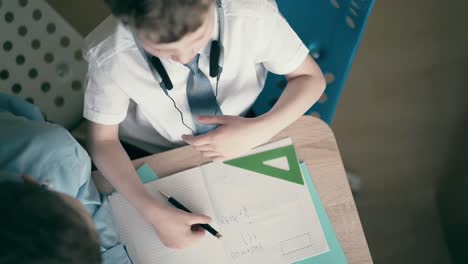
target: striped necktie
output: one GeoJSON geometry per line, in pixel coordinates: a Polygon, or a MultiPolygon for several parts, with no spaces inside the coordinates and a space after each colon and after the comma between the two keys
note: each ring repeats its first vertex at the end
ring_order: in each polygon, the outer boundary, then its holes
{"type": "Polygon", "coordinates": [[[204,134],[216,128],[216,125],[205,125],[198,122],[196,118],[198,116],[205,116],[222,115],[222,112],[216,98],[216,96],[213,91],[210,81],[202,71],[198,69],[199,54],[197,54],[193,60],[187,64],[184,65],[190,69],[190,73],[188,78],[186,90],[188,102],[194,122],[196,126],[196,135],[204,134]]]}

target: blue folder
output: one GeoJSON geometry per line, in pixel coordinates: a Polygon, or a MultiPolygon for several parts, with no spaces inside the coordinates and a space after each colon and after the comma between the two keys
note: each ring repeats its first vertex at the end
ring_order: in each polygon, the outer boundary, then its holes
{"type": "MultiPolygon", "coordinates": [[[[303,176],[308,187],[325,235],[330,249],[328,252],[297,262],[297,264],[346,264],[348,263],[344,253],[338,241],[334,230],[329,219],[325,209],[322,204],[319,196],[314,186],[307,168],[305,164],[301,163],[300,165],[303,176]]],[[[140,178],[143,183],[147,183],[158,179],[158,177],[150,167],[146,164],[143,164],[137,171],[140,178]]]]}
{"type": "Polygon", "coordinates": [[[295,263],[300,264],[346,264],[348,263],[345,255],[337,238],[334,230],[329,219],[325,209],[322,204],[318,193],[317,192],[310,176],[310,174],[305,163],[301,163],[300,165],[303,176],[308,187],[318,215],[325,235],[330,249],[330,251],[308,259],[297,262],[295,263]]]}

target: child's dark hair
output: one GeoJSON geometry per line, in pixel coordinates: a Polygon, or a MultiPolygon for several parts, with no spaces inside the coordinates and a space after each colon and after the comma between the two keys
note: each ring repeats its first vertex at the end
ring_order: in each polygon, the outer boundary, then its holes
{"type": "Polygon", "coordinates": [[[114,15],[119,18],[125,23],[144,33],[155,43],[168,43],[177,41],[187,34],[196,30],[202,25],[207,11],[214,0],[105,0],[114,15]]]}
{"type": "Polygon", "coordinates": [[[78,264],[86,263],[91,264],[101,263],[99,240],[96,231],[88,225],[80,214],[60,197],[58,193],[45,190],[38,186],[32,184],[11,182],[0,182],[0,264],[14,263],[29,264],[57,264],[61,263],[78,264]]]}

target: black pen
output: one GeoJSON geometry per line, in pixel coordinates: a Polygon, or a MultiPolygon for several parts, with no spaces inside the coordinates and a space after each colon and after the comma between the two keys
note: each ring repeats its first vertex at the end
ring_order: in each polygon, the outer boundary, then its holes
{"type": "MultiPolygon", "coordinates": [[[[192,212],[174,198],[166,194],[161,191],[159,191],[163,196],[167,198],[169,202],[177,208],[181,210],[185,211],[189,213],[193,213],[192,212]]],[[[221,234],[208,224],[200,224],[200,226],[217,238],[219,239],[223,236],[221,234]]]]}

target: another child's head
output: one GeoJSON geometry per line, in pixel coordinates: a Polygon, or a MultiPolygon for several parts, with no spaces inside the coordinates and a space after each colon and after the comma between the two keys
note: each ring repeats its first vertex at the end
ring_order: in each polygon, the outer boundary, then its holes
{"type": "Polygon", "coordinates": [[[83,206],[75,199],[64,194],[46,190],[37,185],[26,183],[19,183],[6,181],[0,183],[0,264],[12,263],[31,264],[57,264],[61,263],[80,264],[84,263],[91,264],[101,263],[99,240],[93,221],[83,206]]]}
{"type": "Polygon", "coordinates": [[[202,48],[206,46],[212,34],[215,22],[214,17],[215,0],[105,0],[111,9],[112,13],[136,32],[146,51],[157,57],[170,59],[183,63],[188,63],[202,48]]]}

